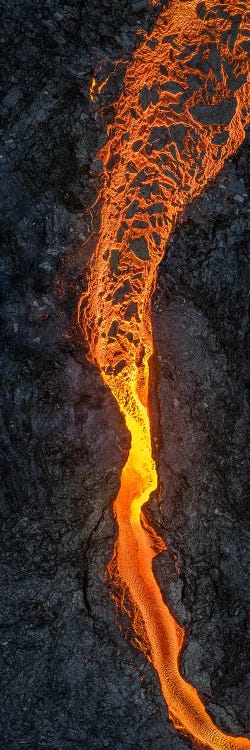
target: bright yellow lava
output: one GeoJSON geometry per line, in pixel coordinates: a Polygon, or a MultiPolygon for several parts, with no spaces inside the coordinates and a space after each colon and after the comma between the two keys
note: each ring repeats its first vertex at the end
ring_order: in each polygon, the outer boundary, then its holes
{"type": "MultiPolygon", "coordinates": [[[[131,435],[131,446],[127,462],[122,472],[120,490],[113,506],[119,530],[109,573],[119,590],[118,601],[123,608],[126,597],[130,601],[133,627],[141,648],[156,670],[171,719],[175,727],[193,739],[197,745],[215,750],[250,750],[250,741],[245,738],[228,736],[219,730],[209,716],[195,688],[184,680],[179,670],[184,631],[175,620],[164,602],[152,569],[153,558],[166,547],[143,515],[143,506],[157,486],[157,474],[152,454],[148,410],[149,361],[153,351],[151,308],[157,269],[176,222],[190,201],[200,195],[243,141],[249,118],[249,69],[247,47],[249,40],[249,4],[240,0],[217,1],[173,0],[169,8],[163,10],[151,35],[137,48],[125,75],[123,92],[115,105],[115,117],[108,129],[108,139],[97,158],[103,162],[103,185],[100,195],[100,227],[96,247],[91,260],[87,292],[83,294],[79,304],[79,320],[89,345],[90,359],[98,365],[104,381],[115,397],[131,435]]],[[[90,90],[91,100],[106,85],[93,78],[90,90]]]]}

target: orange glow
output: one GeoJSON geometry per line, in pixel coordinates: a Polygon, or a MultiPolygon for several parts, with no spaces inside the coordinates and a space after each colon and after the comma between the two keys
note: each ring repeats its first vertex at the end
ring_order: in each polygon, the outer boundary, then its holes
{"type": "Polygon", "coordinates": [[[97,79],[94,76],[91,81],[89,92],[90,98],[93,103],[98,95],[99,95],[103,88],[106,84],[108,79],[104,80],[102,83],[98,83],[97,79]]]}
{"type": "Polygon", "coordinates": [[[95,92],[97,84],[95,77],[93,77],[91,81],[89,92],[91,101],[93,102],[95,97],[95,92]]]}
{"type": "MultiPolygon", "coordinates": [[[[120,592],[120,607],[126,594],[131,603],[133,625],[138,643],[157,671],[170,718],[177,729],[190,736],[200,746],[217,750],[240,750],[250,748],[250,740],[228,736],[218,729],[208,715],[196,690],[180,674],[180,657],[185,634],[165,604],[152,570],[152,559],[166,547],[145,519],[142,507],[157,486],[156,468],[152,455],[148,407],[148,364],[153,351],[151,304],[154,291],[157,267],[163,256],[173,228],[188,203],[203,192],[209,180],[214,179],[228,158],[243,141],[249,117],[248,103],[249,87],[247,52],[249,41],[249,20],[246,1],[234,0],[197,2],[197,0],[173,0],[169,8],[162,11],[152,33],[136,50],[125,75],[123,92],[115,106],[115,119],[108,129],[108,140],[98,155],[104,165],[99,238],[90,264],[88,287],[79,304],[79,320],[89,345],[90,359],[98,365],[104,381],[116,398],[131,435],[131,445],[128,460],[122,472],[120,489],[114,505],[119,533],[108,571],[120,592]]],[[[94,98],[96,83],[94,78],[89,95],[94,98]]]]}

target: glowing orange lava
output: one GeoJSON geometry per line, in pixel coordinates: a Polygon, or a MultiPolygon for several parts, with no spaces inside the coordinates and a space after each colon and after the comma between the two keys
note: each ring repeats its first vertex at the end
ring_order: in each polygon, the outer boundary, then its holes
{"type": "MultiPolygon", "coordinates": [[[[109,572],[119,589],[122,603],[125,594],[129,597],[133,614],[133,626],[141,647],[156,669],[171,720],[176,728],[191,736],[198,745],[219,750],[242,750],[250,747],[248,739],[227,736],[214,725],[194,688],[180,674],[180,656],[185,634],[164,603],[152,570],[152,561],[165,545],[148,526],[141,508],[157,485],[157,474],[152,454],[148,409],[148,363],[153,351],[151,320],[151,305],[158,265],[162,258],[173,227],[189,202],[202,193],[209,180],[214,179],[226,160],[242,142],[249,117],[248,102],[248,82],[249,16],[246,2],[227,0],[199,2],[195,0],[173,0],[169,9],[162,11],[152,33],[135,52],[125,76],[123,92],[115,106],[115,118],[108,130],[108,141],[97,157],[102,160],[104,177],[101,198],[101,223],[97,245],[90,264],[88,287],[79,304],[79,319],[89,345],[90,357],[99,367],[103,378],[115,397],[131,434],[131,446],[128,460],[122,472],[120,489],[114,507],[118,528],[118,536],[109,572]]],[[[91,97],[97,84],[94,80],[91,90],[91,97]]]]}

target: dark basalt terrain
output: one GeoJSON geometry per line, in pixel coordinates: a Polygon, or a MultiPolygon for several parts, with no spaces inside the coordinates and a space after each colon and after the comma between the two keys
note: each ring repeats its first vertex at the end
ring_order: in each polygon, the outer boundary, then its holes
{"type": "MultiPolygon", "coordinates": [[[[106,122],[112,118],[112,104],[122,86],[122,70],[135,45],[138,25],[148,30],[155,18],[143,0],[42,1],[5,0],[1,25],[2,57],[1,239],[2,405],[1,595],[2,711],[1,746],[7,750],[148,750],[184,750],[188,743],[176,733],[168,719],[155,674],[140,652],[132,647],[130,628],[125,639],[115,623],[115,610],[104,579],[116,532],[111,510],[130,441],[114,400],[105,388],[96,369],[86,361],[86,348],[73,318],[78,296],[86,280],[86,259],[80,245],[91,229],[88,208],[96,197],[96,181],[89,168],[103,138],[104,124],[89,100],[89,83],[99,66],[111,73],[116,59],[120,60],[104,98],[106,122]]],[[[247,638],[247,523],[246,470],[248,370],[247,365],[247,234],[250,216],[246,142],[206,193],[189,208],[171,239],[168,254],[159,270],[153,315],[156,355],[153,363],[152,418],[160,484],[160,507],[153,497],[146,510],[168,544],[168,551],[155,561],[155,570],[164,594],[178,620],[188,628],[188,642],[183,658],[183,672],[199,689],[218,724],[228,732],[245,733],[250,729],[247,714],[246,650],[247,638]]]]}

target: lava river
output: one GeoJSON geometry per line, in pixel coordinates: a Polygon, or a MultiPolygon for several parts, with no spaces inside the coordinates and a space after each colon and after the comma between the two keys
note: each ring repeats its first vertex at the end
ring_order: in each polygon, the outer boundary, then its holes
{"type": "Polygon", "coordinates": [[[79,304],[79,320],[88,343],[90,359],[98,365],[104,381],[117,401],[131,435],[131,446],[127,462],[122,472],[120,489],[114,505],[114,511],[118,526],[118,535],[108,572],[119,591],[120,607],[129,599],[134,630],[139,644],[157,672],[170,717],[175,727],[193,739],[198,746],[220,750],[242,750],[250,747],[249,739],[224,735],[211,720],[195,688],[184,680],[180,671],[180,658],[185,632],[175,620],[164,602],[152,569],[152,559],[166,547],[145,519],[142,506],[157,487],[157,473],[152,454],[148,402],[148,368],[153,349],[151,306],[157,267],[163,256],[173,228],[189,202],[201,193],[243,141],[249,117],[248,100],[249,93],[248,60],[250,29],[248,3],[235,0],[197,2],[197,0],[174,0],[160,14],[152,33],[137,48],[125,74],[123,91],[115,106],[115,117],[108,129],[107,142],[97,156],[103,166],[100,224],[97,244],[90,263],[87,292],[83,294],[79,304]]]}

